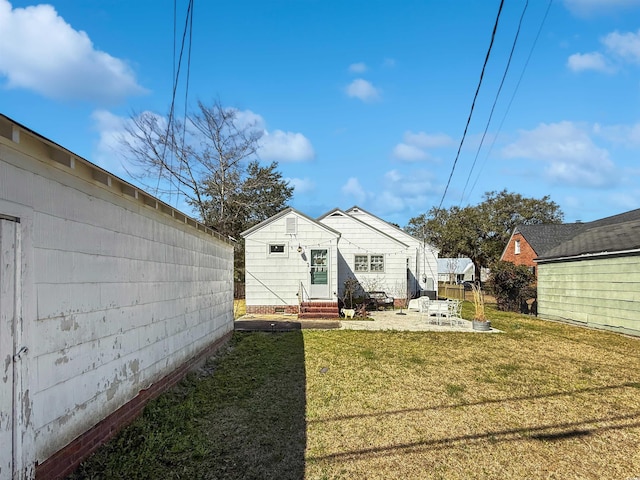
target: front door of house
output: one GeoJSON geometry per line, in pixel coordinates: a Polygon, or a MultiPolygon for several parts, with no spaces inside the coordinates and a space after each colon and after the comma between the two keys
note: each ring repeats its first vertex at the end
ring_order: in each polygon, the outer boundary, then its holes
{"type": "Polygon", "coordinates": [[[330,289],[329,280],[329,255],[327,249],[312,249],[311,252],[310,275],[310,298],[325,299],[330,298],[329,293],[330,289]]]}
{"type": "Polygon", "coordinates": [[[15,384],[15,374],[14,370],[16,361],[14,339],[16,325],[17,263],[16,253],[17,247],[17,222],[0,217],[0,366],[0,429],[0,480],[9,480],[13,478],[15,465],[14,460],[16,445],[16,438],[14,438],[15,420],[16,411],[14,406],[15,384]]]}

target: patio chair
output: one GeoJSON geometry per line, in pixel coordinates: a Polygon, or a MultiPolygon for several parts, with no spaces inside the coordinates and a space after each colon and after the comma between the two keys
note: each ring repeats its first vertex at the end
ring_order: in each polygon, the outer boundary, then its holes
{"type": "Polygon", "coordinates": [[[448,308],[451,325],[453,326],[454,322],[459,325],[463,324],[461,323],[461,311],[462,303],[460,300],[450,299],[448,301],[448,308]]]}

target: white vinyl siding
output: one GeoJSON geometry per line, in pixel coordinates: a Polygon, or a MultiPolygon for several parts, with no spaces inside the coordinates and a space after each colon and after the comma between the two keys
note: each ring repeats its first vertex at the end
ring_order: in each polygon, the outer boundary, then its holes
{"type": "Polygon", "coordinates": [[[365,290],[378,290],[385,291],[393,297],[396,291],[406,292],[407,278],[407,259],[411,254],[412,249],[377,230],[347,215],[330,215],[321,219],[320,222],[342,233],[338,246],[340,256],[338,278],[338,289],[340,296],[344,290],[344,282],[350,278],[356,278],[365,290]]]}
{"type": "Polygon", "coordinates": [[[330,294],[335,290],[337,271],[337,234],[303,216],[291,212],[249,233],[245,238],[245,293],[247,306],[268,305],[282,306],[287,305],[298,305],[301,286],[307,289],[305,293],[309,294],[311,250],[320,248],[328,250],[330,294]],[[270,254],[270,245],[285,245],[284,252],[270,254]],[[286,234],[294,224],[296,234],[286,234]]]}

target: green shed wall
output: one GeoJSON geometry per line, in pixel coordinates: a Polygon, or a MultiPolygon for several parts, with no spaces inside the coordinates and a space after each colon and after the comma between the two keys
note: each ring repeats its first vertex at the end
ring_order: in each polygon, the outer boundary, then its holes
{"type": "Polygon", "coordinates": [[[538,315],[542,318],[582,323],[590,326],[628,333],[640,336],[640,256],[635,256],[604,257],[573,261],[542,263],[538,265],[538,315]]]}

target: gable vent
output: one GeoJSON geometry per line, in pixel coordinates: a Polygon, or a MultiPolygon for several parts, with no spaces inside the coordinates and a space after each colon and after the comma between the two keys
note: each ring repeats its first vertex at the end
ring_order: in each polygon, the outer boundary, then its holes
{"type": "Polygon", "coordinates": [[[295,217],[287,217],[286,220],[286,234],[290,234],[293,235],[297,234],[297,218],[295,217]]]}

